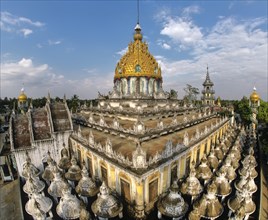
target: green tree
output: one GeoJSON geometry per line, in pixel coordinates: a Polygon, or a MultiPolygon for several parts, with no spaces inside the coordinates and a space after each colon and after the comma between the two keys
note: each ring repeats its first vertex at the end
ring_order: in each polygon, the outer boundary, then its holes
{"type": "Polygon", "coordinates": [[[268,102],[266,102],[262,100],[260,100],[260,105],[258,109],[258,113],[257,118],[259,123],[268,123],[268,102]]]}
{"type": "Polygon", "coordinates": [[[177,99],[178,95],[178,92],[173,89],[171,89],[170,92],[170,98],[177,99]]]}
{"type": "Polygon", "coordinates": [[[240,101],[236,101],[232,104],[234,104],[234,111],[238,114],[239,114],[243,124],[248,125],[252,122],[251,121],[250,118],[252,113],[249,105],[249,100],[245,95],[240,101]]]}
{"type": "Polygon", "coordinates": [[[76,112],[80,104],[79,97],[78,95],[74,94],[72,98],[67,102],[68,104],[69,109],[70,109],[74,112],[76,112]]]}
{"type": "Polygon", "coordinates": [[[44,97],[40,98],[32,99],[32,103],[34,108],[39,108],[45,106],[47,99],[46,97],[44,97]]]}

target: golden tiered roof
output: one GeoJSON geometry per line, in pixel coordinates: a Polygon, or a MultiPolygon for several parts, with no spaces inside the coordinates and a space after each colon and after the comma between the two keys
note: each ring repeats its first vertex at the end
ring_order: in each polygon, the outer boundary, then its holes
{"type": "Polygon", "coordinates": [[[162,79],[161,73],[161,69],[158,64],[154,57],[152,56],[148,50],[148,46],[147,43],[142,41],[141,27],[138,23],[135,28],[134,41],[135,42],[130,42],[129,47],[128,45],[128,50],[125,55],[123,55],[119,62],[118,62],[115,70],[115,74],[114,78],[117,79],[123,78],[127,78],[132,76],[139,77],[143,76],[144,77],[162,79]]]}

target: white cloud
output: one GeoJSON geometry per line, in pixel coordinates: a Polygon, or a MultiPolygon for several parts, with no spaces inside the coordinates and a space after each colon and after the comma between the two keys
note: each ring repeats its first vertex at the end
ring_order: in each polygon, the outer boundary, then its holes
{"type": "Polygon", "coordinates": [[[163,48],[168,50],[172,48],[171,47],[169,44],[165,43],[163,43],[162,46],[163,48]]]}
{"type": "Polygon", "coordinates": [[[124,56],[122,55],[126,54],[127,50],[128,52],[128,47],[127,47],[115,53],[121,56],[124,56]]]}
{"type": "Polygon", "coordinates": [[[187,7],[182,10],[182,15],[186,17],[188,17],[192,14],[199,14],[200,12],[200,7],[196,5],[192,5],[192,6],[187,7]]]}
{"type": "Polygon", "coordinates": [[[160,33],[161,34],[167,36],[173,40],[173,41],[182,45],[182,49],[183,48],[193,45],[202,40],[203,36],[202,31],[201,33],[201,28],[195,25],[191,20],[180,17],[166,17],[164,23],[163,28],[160,33]]]}
{"type": "Polygon", "coordinates": [[[170,50],[171,48],[171,46],[169,44],[162,40],[158,40],[157,44],[163,48],[163,49],[170,50]]]}
{"type": "Polygon", "coordinates": [[[24,28],[25,29],[21,29],[20,32],[22,32],[24,36],[25,37],[26,37],[34,32],[30,29],[24,28]]]}
{"type": "MultiPolygon", "coordinates": [[[[159,60],[162,68],[163,76],[165,80],[165,85],[174,87],[177,85],[183,88],[181,82],[186,82],[191,83],[202,88],[202,83],[204,79],[207,63],[210,67],[211,77],[215,84],[216,95],[226,99],[240,99],[244,95],[249,95],[254,85],[258,88],[258,91],[263,99],[267,101],[267,86],[268,52],[267,31],[261,29],[261,25],[267,25],[267,18],[259,18],[244,20],[238,20],[232,17],[220,19],[205,35],[200,36],[200,44],[192,44],[192,49],[188,60],[171,61],[163,58],[159,60]]],[[[171,27],[180,24],[180,20],[169,19],[173,22],[167,23],[169,28],[161,30],[170,30],[169,35],[171,39],[176,38],[174,29],[172,33],[171,27]]],[[[179,41],[182,42],[180,38],[177,42],[173,41],[172,48],[180,47],[179,41]]],[[[201,26],[196,28],[201,30],[201,26]]],[[[186,26],[186,32],[189,30],[186,26]]]]}
{"type": "Polygon", "coordinates": [[[48,44],[51,46],[52,45],[58,45],[62,43],[60,40],[52,41],[54,40],[48,40],[48,44]]]}
{"type": "Polygon", "coordinates": [[[33,28],[40,28],[44,26],[46,24],[39,21],[32,21],[31,19],[24,17],[20,17],[12,14],[8,12],[4,11],[5,12],[1,12],[1,18],[0,27],[2,31],[8,32],[13,33],[11,32],[18,33],[23,33],[24,37],[28,36],[28,35],[33,33],[32,27],[33,28]]]}
{"type": "Polygon", "coordinates": [[[106,93],[106,95],[110,89],[111,91],[113,84],[113,72],[105,74],[101,73],[96,69],[85,69],[82,71],[87,71],[89,74],[85,78],[77,79],[69,79],[60,74],[55,73],[51,67],[47,64],[42,64],[38,65],[31,59],[27,58],[23,58],[20,60],[15,62],[13,61],[8,61],[1,63],[1,94],[2,97],[17,97],[23,84],[25,85],[26,93],[29,97],[42,97],[46,96],[48,90],[50,91],[52,96],[60,96],[65,94],[70,97],[74,94],[78,94],[82,98],[97,98],[97,92],[106,93]]]}

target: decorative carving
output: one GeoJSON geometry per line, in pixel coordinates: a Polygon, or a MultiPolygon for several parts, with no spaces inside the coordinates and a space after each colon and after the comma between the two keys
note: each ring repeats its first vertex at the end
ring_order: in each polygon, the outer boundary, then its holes
{"type": "Polygon", "coordinates": [[[94,140],[94,136],[92,131],[90,128],[88,141],[89,145],[90,145],[94,146],[95,142],[94,140]]]}
{"type": "Polygon", "coordinates": [[[181,143],[178,143],[176,146],[174,151],[177,152],[181,151],[181,148],[182,150],[185,146],[181,143]]]}
{"type": "Polygon", "coordinates": [[[177,119],[177,115],[175,114],[172,119],[171,125],[174,126],[176,126],[178,123],[177,119]]]}
{"type": "Polygon", "coordinates": [[[154,93],[153,95],[155,99],[168,99],[166,98],[170,95],[169,94],[167,95],[162,88],[159,88],[159,91],[154,93]]]}
{"type": "Polygon", "coordinates": [[[157,128],[160,130],[162,130],[164,127],[164,125],[161,117],[160,117],[157,124],[157,128]]]}
{"type": "Polygon", "coordinates": [[[189,144],[189,139],[188,132],[186,132],[184,133],[183,144],[187,147],[189,144]]]}
{"type": "Polygon", "coordinates": [[[81,128],[79,123],[78,130],[77,134],[78,138],[82,138],[82,133],[81,128]]]}
{"type": "Polygon", "coordinates": [[[141,105],[138,104],[136,107],[138,113],[141,114],[143,113],[143,109],[141,105]]]}
{"type": "Polygon", "coordinates": [[[168,158],[168,157],[172,156],[173,152],[172,147],[173,149],[173,144],[171,140],[168,140],[166,144],[165,149],[162,154],[163,159],[164,158],[168,158]]]}
{"type": "Polygon", "coordinates": [[[100,118],[99,123],[100,126],[107,126],[107,125],[104,118],[103,114],[100,114],[100,118]]]}
{"type": "Polygon", "coordinates": [[[188,122],[188,119],[186,115],[183,117],[183,122],[186,123],[188,122]]]}
{"type": "Polygon", "coordinates": [[[161,160],[162,157],[159,153],[158,151],[154,156],[155,157],[150,157],[149,160],[148,164],[151,165],[158,162],[160,160],[161,160]]]}
{"type": "Polygon", "coordinates": [[[114,117],[112,126],[113,128],[118,130],[119,128],[120,130],[120,124],[118,118],[119,117],[114,117]]]}
{"type": "Polygon", "coordinates": [[[206,125],[204,129],[204,134],[207,134],[208,132],[208,127],[206,125]]]}
{"type": "Polygon", "coordinates": [[[94,124],[95,122],[93,117],[93,113],[90,113],[90,115],[88,121],[89,123],[94,124]]]}
{"type": "Polygon", "coordinates": [[[200,132],[198,128],[197,126],[195,134],[195,138],[197,141],[200,137],[200,132]]]}
{"type": "Polygon", "coordinates": [[[168,103],[165,107],[166,110],[170,110],[170,105],[168,103]]]}
{"type": "Polygon", "coordinates": [[[98,143],[96,147],[99,152],[103,152],[104,151],[102,146],[101,143],[98,143]]]}
{"type": "Polygon", "coordinates": [[[138,118],[134,125],[134,132],[137,134],[144,134],[145,132],[145,126],[143,122],[141,120],[139,116],[138,118]]]}
{"type": "Polygon", "coordinates": [[[141,149],[141,145],[138,141],[137,146],[137,147],[135,151],[134,151],[132,156],[133,160],[133,167],[137,169],[142,168],[147,168],[148,164],[147,166],[146,156],[146,152],[141,149]]]}
{"type": "Polygon", "coordinates": [[[109,157],[113,157],[114,152],[113,152],[111,140],[108,138],[107,137],[106,144],[106,153],[109,157]]]}
{"type": "Polygon", "coordinates": [[[109,95],[108,94],[109,98],[114,99],[122,98],[122,92],[117,90],[116,87],[116,86],[113,87],[113,91],[108,93],[110,94],[109,95]]]}

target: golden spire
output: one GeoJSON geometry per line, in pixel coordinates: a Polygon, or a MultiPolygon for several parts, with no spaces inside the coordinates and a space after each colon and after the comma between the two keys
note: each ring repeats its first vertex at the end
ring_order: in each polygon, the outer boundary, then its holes
{"type": "Polygon", "coordinates": [[[139,23],[135,26],[135,32],[133,38],[134,38],[134,42],[130,42],[129,46],[128,47],[128,51],[125,53],[117,64],[115,71],[115,75],[114,77],[115,79],[126,78],[134,76],[137,77],[141,77],[156,78],[162,80],[161,71],[161,69],[155,59],[150,53],[148,50],[148,46],[147,43],[142,41],[141,27],[139,23]]]}

